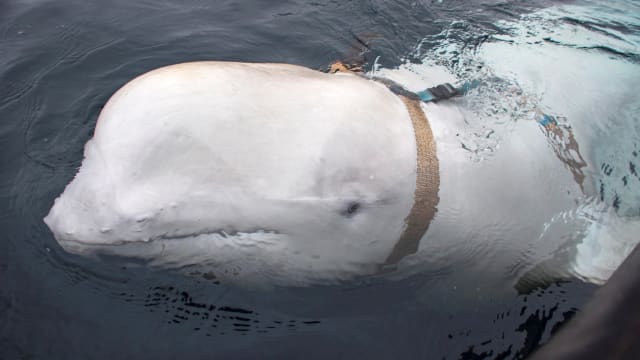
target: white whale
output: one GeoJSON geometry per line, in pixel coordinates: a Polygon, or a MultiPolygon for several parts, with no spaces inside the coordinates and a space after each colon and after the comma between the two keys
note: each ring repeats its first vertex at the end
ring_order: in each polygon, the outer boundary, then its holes
{"type": "MultiPolygon", "coordinates": [[[[100,114],[93,137],[85,146],[84,160],[78,173],[44,219],[62,248],[86,256],[113,255],[152,267],[176,269],[208,278],[224,278],[244,283],[298,285],[333,282],[381,272],[405,263],[404,277],[431,265],[458,269],[473,288],[493,278],[503,282],[505,275],[516,280],[538,262],[549,258],[570,240],[594,227],[579,218],[585,209],[578,200],[592,190],[582,171],[560,156],[575,156],[575,150],[559,147],[536,121],[514,121],[506,134],[468,130],[478,116],[460,101],[421,104],[395,93],[380,81],[350,73],[328,74],[293,65],[201,62],[172,65],[137,77],[114,94],[100,114]],[[469,138],[502,138],[490,147],[491,158],[479,162],[467,145],[469,138]]],[[[413,92],[441,83],[457,81],[450,73],[432,65],[423,73],[419,67],[409,65],[378,71],[376,75],[392,80],[413,92]]],[[[563,264],[565,270],[594,278],[592,266],[563,264]]],[[[596,273],[598,281],[615,268],[614,264],[596,273]]],[[[587,115],[577,112],[571,116],[577,119],[587,115]]]]}
{"type": "MultiPolygon", "coordinates": [[[[348,278],[356,274],[372,273],[414,251],[432,216],[417,218],[428,206],[432,214],[437,200],[437,164],[433,148],[423,157],[421,170],[415,130],[406,104],[383,84],[352,74],[327,74],[297,66],[278,64],[252,64],[217,62],[197,62],[171,66],[152,71],[129,82],[110,99],[99,116],[94,136],[85,146],[85,156],[80,171],[57,200],[45,220],[60,244],[68,251],[83,254],[111,254],[145,259],[152,265],[168,267],[197,266],[202,272],[220,277],[230,273],[287,279],[289,283],[348,278]],[[423,192],[422,204],[416,204],[416,193],[423,192]]],[[[430,136],[426,121],[421,131],[430,136]]],[[[422,146],[433,146],[433,139],[422,146]]]]}

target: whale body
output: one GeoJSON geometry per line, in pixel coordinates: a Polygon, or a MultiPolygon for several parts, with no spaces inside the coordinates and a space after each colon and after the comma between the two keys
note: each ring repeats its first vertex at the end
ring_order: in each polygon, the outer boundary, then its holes
{"type": "MultiPolygon", "coordinates": [[[[618,255],[616,241],[596,224],[604,213],[591,200],[595,191],[578,160],[586,146],[566,148],[569,132],[558,135],[526,116],[496,129],[463,100],[419,104],[387,86],[389,81],[410,93],[441,83],[458,81],[448,70],[432,65],[403,65],[398,68],[377,70],[375,75],[386,81],[351,73],[329,74],[294,65],[217,62],[199,62],[174,65],[151,71],[129,82],[112,96],[99,115],[93,138],[87,142],[80,170],[54,204],[44,221],[66,251],[90,257],[115,257],[129,263],[180,271],[210,279],[222,278],[239,283],[301,285],[349,280],[362,276],[381,273],[404,277],[419,273],[459,271],[456,282],[475,288],[481,283],[504,282],[505,275],[515,283],[539,263],[546,264],[541,276],[574,276],[601,283],[619,262],[601,268],[602,261],[584,261],[584,255],[608,246],[618,255]]],[[[570,117],[576,120],[587,116],[588,109],[577,107],[570,117]]]]}
{"type": "Polygon", "coordinates": [[[112,96],[99,115],[93,138],[87,143],[81,168],[44,219],[63,249],[83,255],[114,255],[141,259],[150,265],[181,268],[192,266],[219,277],[222,272],[304,282],[346,278],[376,271],[386,262],[407,227],[407,219],[414,205],[418,155],[412,120],[405,104],[383,84],[350,73],[328,74],[293,65],[214,62],[199,62],[174,65],[152,71],[129,82],[112,96]]]}

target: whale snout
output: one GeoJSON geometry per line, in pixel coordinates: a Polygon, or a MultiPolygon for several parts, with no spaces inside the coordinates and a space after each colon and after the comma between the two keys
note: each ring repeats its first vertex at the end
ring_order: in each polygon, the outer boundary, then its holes
{"type": "Polygon", "coordinates": [[[80,173],[67,187],[63,193],[56,199],[49,212],[43,220],[53,234],[57,242],[66,250],[70,252],[84,254],[96,246],[105,245],[113,245],[117,242],[114,238],[112,233],[118,217],[113,208],[105,184],[100,188],[87,187],[85,181],[77,181],[85,175],[80,173]]]}
{"type": "Polygon", "coordinates": [[[105,243],[100,237],[99,225],[95,223],[90,215],[92,210],[90,206],[68,198],[65,193],[55,200],[54,204],[47,215],[43,220],[53,234],[57,242],[67,251],[74,253],[84,253],[86,249],[92,245],[97,245],[105,243]]]}

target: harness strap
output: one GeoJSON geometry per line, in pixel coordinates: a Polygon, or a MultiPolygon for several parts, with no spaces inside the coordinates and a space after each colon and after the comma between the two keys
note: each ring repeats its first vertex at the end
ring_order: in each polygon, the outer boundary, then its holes
{"type": "Polygon", "coordinates": [[[436,154],[436,146],[429,123],[421,107],[419,100],[411,99],[405,96],[399,95],[407,110],[412,122],[415,136],[417,153],[416,176],[416,187],[414,195],[414,203],[409,214],[405,219],[405,227],[398,241],[385,261],[386,266],[396,264],[406,256],[417,252],[421,238],[426,232],[436,212],[439,199],[438,193],[440,182],[438,160],[436,154]]]}

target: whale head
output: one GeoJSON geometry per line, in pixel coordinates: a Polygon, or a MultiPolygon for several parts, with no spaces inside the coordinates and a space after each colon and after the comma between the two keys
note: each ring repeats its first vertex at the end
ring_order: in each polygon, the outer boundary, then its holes
{"type": "Polygon", "coordinates": [[[87,143],[81,169],[53,205],[45,221],[62,247],[70,252],[88,256],[106,254],[135,259],[159,267],[217,266],[233,263],[236,268],[274,274],[319,279],[368,272],[384,263],[407,227],[407,219],[416,199],[416,142],[411,120],[403,103],[384,86],[352,75],[328,75],[296,66],[265,64],[194,63],[171,66],[143,75],[123,87],[108,102],[99,117],[93,139],[87,143]]]}

